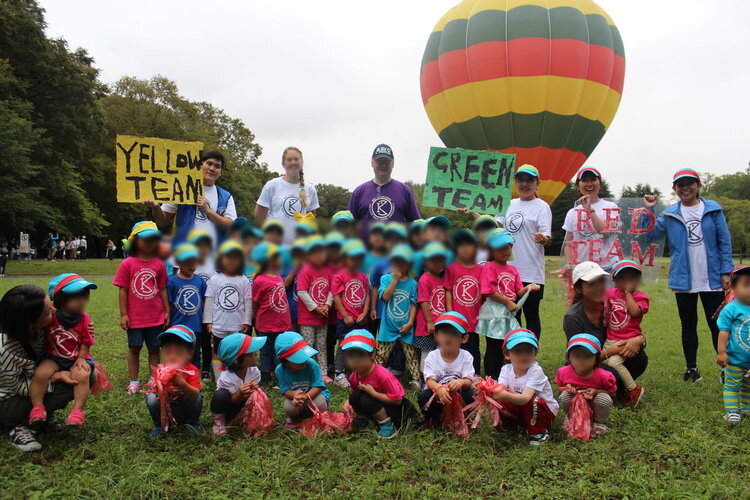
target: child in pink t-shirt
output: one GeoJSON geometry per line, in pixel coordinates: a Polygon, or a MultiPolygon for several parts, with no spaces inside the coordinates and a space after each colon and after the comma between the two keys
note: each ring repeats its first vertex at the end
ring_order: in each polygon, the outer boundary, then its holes
{"type": "MultiPolygon", "coordinates": [[[[316,360],[323,374],[327,373],[328,365],[326,351],[326,346],[329,316],[333,299],[330,288],[331,278],[330,270],[326,265],[327,255],[324,238],[318,236],[311,236],[306,240],[305,255],[306,262],[302,267],[297,276],[296,286],[298,301],[298,309],[297,320],[301,334],[306,343],[318,351],[316,360]]],[[[324,375],[324,381],[328,381],[324,375]]]]}
{"type": "MultiPolygon", "coordinates": [[[[641,280],[642,271],[640,266],[634,261],[625,259],[619,262],[612,268],[614,287],[607,290],[605,302],[607,333],[607,338],[604,345],[605,349],[622,345],[627,340],[642,335],[641,323],[644,315],[649,311],[649,298],[645,293],[637,290],[641,280]]],[[[636,384],[631,374],[624,364],[627,359],[616,353],[605,358],[602,362],[615,370],[620,378],[626,391],[624,406],[636,406],[640,400],[644,391],[642,387],[636,384]]]]}
{"type": "Polygon", "coordinates": [[[447,260],[448,252],[444,245],[440,243],[429,243],[423,248],[422,252],[426,272],[418,279],[417,298],[418,309],[415,326],[414,347],[420,350],[420,369],[424,369],[424,363],[429,353],[438,347],[434,338],[434,321],[446,311],[444,282],[445,266],[447,260]]]}
{"type": "Polygon", "coordinates": [[[157,258],[161,235],[155,223],[151,221],[143,221],[135,224],[129,237],[130,244],[129,257],[122,261],[114,277],[113,284],[119,288],[120,327],[128,333],[128,352],[127,361],[130,380],[127,390],[128,395],[136,395],[140,389],[139,369],[140,365],[140,353],[145,340],[148,352],[149,374],[159,363],[159,344],[157,337],[169,322],[170,312],[167,290],[167,275],[164,262],[157,258]]]}
{"type": "Polygon", "coordinates": [[[252,301],[255,318],[254,323],[257,336],[265,336],[269,338],[261,351],[261,384],[266,385],[270,382],[273,371],[277,363],[274,347],[276,337],[291,328],[291,316],[284,282],[280,275],[281,259],[278,246],[272,243],[265,241],[255,247],[251,255],[251,260],[260,266],[252,284],[252,301]]]}
{"type": "Polygon", "coordinates": [[[332,280],[331,289],[337,314],[337,327],[336,336],[339,343],[334,362],[335,373],[334,382],[341,387],[350,387],[349,381],[345,373],[346,367],[343,352],[340,345],[346,334],[355,329],[367,328],[369,310],[369,296],[370,282],[366,275],[360,271],[366,252],[364,245],[359,239],[352,239],[347,242],[342,249],[343,259],[343,268],[334,275],[332,280]]]}
{"type": "Polygon", "coordinates": [[[405,396],[404,388],[392,373],[375,361],[377,343],[373,335],[365,329],[358,329],[347,334],[341,344],[347,366],[352,372],[349,378],[351,385],[349,402],[355,412],[354,427],[357,431],[367,427],[372,419],[378,425],[377,436],[382,439],[390,439],[396,436],[400,427],[416,416],[416,410],[405,396]]]}
{"type": "Polygon", "coordinates": [[[554,382],[560,390],[560,405],[567,414],[573,398],[577,393],[582,392],[592,408],[593,414],[592,437],[608,432],[607,422],[613,405],[611,394],[615,393],[617,389],[615,375],[599,366],[601,349],[600,341],[593,335],[582,333],[571,337],[568,343],[566,354],[569,364],[559,369],[554,382]]]}

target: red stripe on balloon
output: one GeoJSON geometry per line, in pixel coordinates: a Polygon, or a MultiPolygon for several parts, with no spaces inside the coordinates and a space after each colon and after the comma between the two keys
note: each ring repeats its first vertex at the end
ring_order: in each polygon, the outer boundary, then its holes
{"type": "Polygon", "coordinates": [[[587,156],[580,152],[575,152],[564,148],[554,149],[542,146],[531,148],[512,147],[499,150],[504,153],[513,154],[517,154],[516,165],[522,165],[527,163],[533,165],[539,169],[542,175],[542,180],[548,180],[561,182],[566,184],[570,182],[573,177],[580,167],[586,161],[587,156]]]}
{"type": "Polygon", "coordinates": [[[437,61],[431,61],[423,66],[420,79],[423,100],[424,104],[433,96],[447,89],[470,83],[508,77],[544,76],[548,75],[590,80],[607,86],[622,94],[625,68],[625,58],[616,55],[612,49],[575,40],[567,39],[524,38],[508,41],[495,41],[475,44],[464,50],[456,50],[442,54],[437,61]],[[550,50],[553,57],[550,61],[550,50]]]}

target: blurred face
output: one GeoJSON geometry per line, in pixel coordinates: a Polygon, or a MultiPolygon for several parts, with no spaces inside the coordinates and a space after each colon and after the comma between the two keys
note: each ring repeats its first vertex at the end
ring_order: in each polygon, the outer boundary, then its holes
{"type": "Polygon", "coordinates": [[[583,176],[579,182],[577,183],[580,194],[585,196],[586,195],[598,197],[599,193],[601,189],[601,180],[597,176],[592,173],[587,172],[583,176]]]}
{"type": "Polygon", "coordinates": [[[327,246],[327,256],[329,262],[337,263],[341,261],[341,246],[337,244],[327,246]]]}
{"type": "Polygon", "coordinates": [[[43,328],[48,326],[52,323],[55,310],[51,300],[48,295],[46,295],[42,312],[37,320],[33,326],[36,328],[43,328]]]}
{"type": "Polygon", "coordinates": [[[361,349],[352,348],[344,351],[346,365],[352,372],[363,373],[367,372],[372,366],[374,362],[375,353],[369,353],[361,349]]]}
{"type": "Polygon", "coordinates": [[[203,162],[202,166],[204,177],[204,184],[207,186],[213,186],[222,173],[223,165],[221,161],[217,159],[209,158],[203,162]]]}
{"type": "Polygon", "coordinates": [[[381,232],[374,233],[370,233],[368,237],[368,241],[370,248],[377,249],[383,249],[385,245],[385,240],[381,232]]]}
{"type": "Polygon", "coordinates": [[[221,260],[222,258],[221,265],[224,273],[234,272],[238,269],[241,269],[244,263],[244,260],[242,255],[235,251],[233,251],[227,254],[221,256],[221,260]]]}
{"type": "Polygon", "coordinates": [[[396,258],[391,260],[391,267],[394,272],[398,272],[404,275],[408,274],[410,268],[410,264],[404,260],[400,258],[396,258]]]}
{"type": "Polygon", "coordinates": [[[209,240],[205,238],[196,243],[201,259],[204,259],[212,253],[212,246],[209,240]]]}
{"type": "Polygon", "coordinates": [[[326,250],[322,247],[317,247],[307,254],[307,261],[312,267],[317,268],[322,268],[325,264],[327,259],[327,255],[326,250]]]}
{"type": "Polygon", "coordinates": [[[160,358],[162,363],[167,364],[184,364],[190,361],[193,356],[193,350],[190,349],[185,345],[181,343],[171,343],[161,347],[160,352],[160,358]]]}
{"type": "Polygon", "coordinates": [[[513,245],[509,244],[501,248],[492,250],[492,256],[494,260],[498,262],[503,263],[507,262],[511,258],[513,245]]]}
{"type": "Polygon", "coordinates": [[[385,238],[385,247],[388,252],[389,252],[398,244],[405,243],[404,239],[399,236],[392,234],[385,238]]]}
{"type": "Polygon", "coordinates": [[[148,257],[152,257],[158,254],[159,248],[160,239],[157,237],[153,237],[144,239],[138,238],[139,256],[148,257]]]}
{"type": "Polygon", "coordinates": [[[344,264],[348,272],[352,274],[358,272],[361,268],[364,260],[363,256],[344,256],[344,264]]]}
{"type": "Polygon", "coordinates": [[[526,200],[535,198],[535,193],[539,185],[539,179],[533,176],[525,173],[521,173],[515,177],[515,184],[521,199],[526,200]]]}
{"type": "Polygon", "coordinates": [[[286,368],[291,372],[295,374],[297,374],[301,372],[306,368],[307,364],[308,363],[294,363],[287,360],[284,360],[283,362],[286,368]]]}
{"type": "Polygon", "coordinates": [[[619,273],[613,279],[614,283],[619,289],[624,291],[629,290],[633,291],[637,289],[641,282],[641,274],[634,270],[626,269],[619,273]]]}
{"type": "Polygon", "coordinates": [[[277,254],[276,254],[269,260],[268,269],[270,271],[275,272],[281,269],[281,257],[277,254]]]}
{"type": "Polygon", "coordinates": [[[445,230],[443,227],[436,224],[431,224],[426,226],[422,234],[423,242],[436,242],[445,243],[447,239],[447,235],[445,230]]]}
{"type": "Polygon", "coordinates": [[[436,332],[435,339],[442,354],[451,355],[458,353],[461,347],[468,339],[468,335],[461,335],[458,331],[451,327],[440,327],[436,332]]]}
{"type": "Polygon", "coordinates": [[[283,232],[276,227],[272,227],[265,231],[264,234],[266,241],[273,243],[277,245],[281,245],[283,241],[283,232]]]}
{"type": "Polygon", "coordinates": [[[680,178],[673,185],[673,190],[682,203],[691,203],[697,199],[699,190],[701,186],[697,180],[692,178],[680,178]]]}
{"type": "Polygon", "coordinates": [[[78,296],[69,298],[62,309],[64,313],[71,315],[79,315],[85,312],[89,299],[89,297],[81,296],[78,296]]]}
{"type": "Polygon", "coordinates": [[[423,235],[421,231],[415,230],[410,232],[410,240],[412,248],[421,248],[424,244],[426,240],[423,235]]]}
{"type": "Polygon", "coordinates": [[[463,264],[473,264],[475,261],[477,250],[477,244],[470,242],[464,242],[459,244],[456,248],[456,254],[457,260],[463,264]]]}
{"type": "Polygon", "coordinates": [[[394,167],[394,161],[386,158],[380,158],[371,161],[371,165],[373,169],[376,178],[383,179],[389,179],[391,175],[392,171],[394,167]]]}
{"type": "Polygon", "coordinates": [[[298,178],[300,172],[303,168],[303,159],[301,154],[297,150],[289,149],[285,154],[282,163],[282,165],[287,175],[294,178],[298,178]]]}
{"type": "Polygon", "coordinates": [[[243,368],[245,368],[257,366],[258,360],[257,352],[252,352],[254,353],[250,353],[242,355],[240,359],[238,364],[243,368]]]}
{"type": "Polygon", "coordinates": [[[735,295],[735,299],[739,302],[745,305],[750,305],[750,275],[742,275],[737,277],[733,287],[732,287],[735,295]]]}
{"type": "Polygon", "coordinates": [[[582,293],[585,299],[595,302],[603,302],[606,291],[606,281],[604,275],[591,281],[582,283],[582,293]]]}
{"type": "Polygon", "coordinates": [[[243,251],[246,256],[249,256],[256,245],[257,239],[253,237],[247,237],[243,240],[242,241],[242,245],[243,251]]]}
{"type": "Polygon", "coordinates": [[[334,226],[334,229],[346,235],[352,235],[354,230],[354,226],[351,222],[347,220],[337,222],[334,226]]]}
{"type": "Polygon", "coordinates": [[[521,344],[508,351],[508,356],[513,367],[520,370],[526,370],[530,368],[535,360],[536,356],[536,349],[529,344],[521,344]]]}
{"type": "Polygon", "coordinates": [[[596,356],[586,349],[579,347],[573,347],[569,353],[569,360],[572,367],[573,367],[577,374],[589,374],[594,369],[596,362],[596,356]]]}
{"type": "Polygon", "coordinates": [[[197,259],[189,259],[178,263],[179,268],[181,273],[185,275],[190,275],[194,274],[197,268],[197,259]]]}
{"type": "Polygon", "coordinates": [[[445,267],[446,261],[444,257],[440,256],[441,257],[434,257],[429,259],[425,261],[425,266],[428,271],[433,274],[437,274],[441,272],[445,267]]]}

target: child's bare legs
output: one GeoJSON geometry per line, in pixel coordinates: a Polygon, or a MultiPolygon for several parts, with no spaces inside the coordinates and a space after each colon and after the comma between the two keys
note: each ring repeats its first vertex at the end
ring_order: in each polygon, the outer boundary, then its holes
{"type": "Polygon", "coordinates": [[[90,393],[90,387],[89,387],[91,367],[86,363],[84,368],[80,368],[75,366],[71,368],[70,372],[73,379],[79,383],[73,386],[74,398],[74,409],[83,409],[86,403],[90,393]]]}
{"type": "Polygon", "coordinates": [[[130,380],[139,380],[139,372],[140,362],[139,358],[142,347],[140,346],[129,346],[128,350],[127,361],[130,380]]]}
{"type": "Polygon", "coordinates": [[[160,362],[159,349],[155,348],[147,347],[148,349],[149,374],[150,377],[154,372],[154,371],[160,362]]]}
{"type": "Polygon", "coordinates": [[[43,405],[49,382],[53,374],[59,371],[59,367],[55,361],[48,359],[43,361],[39,364],[34,372],[31,382],[30,391],[30,397],[32,406],[39,406],[43,405]]]}

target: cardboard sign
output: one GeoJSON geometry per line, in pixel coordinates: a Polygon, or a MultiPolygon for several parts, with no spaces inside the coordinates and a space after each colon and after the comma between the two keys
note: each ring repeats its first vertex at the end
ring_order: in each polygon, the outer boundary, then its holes
{"type": "Polygon", "coordinates": [[[511,200],[516,159],[516,155],[487,151],[477,151],[458,148],[445,148],[431,147],[425,188],[422,205],[453,210],[463,209],[484,214],[499,215],[505,214],[511,200]]]}
{"type": "Polygon", "coordinates": [[[24,254],[30,253],[30,239],[28,233],[20,232],[18,252],[24,254]]]}
{"type": "Polygon", "coordinates": [[[575,265],[583,261],[592,261],[601,265],[608,272],[617,261],[624,259],[630,259],[640,264],[643,271],[643,279],[652,282],[657,280],[664,249],[664,238],[651,239],[648,235],[654,227],[657,217],[665,207],[657,205],[655,210],[644,209],[642,198],[623,198],[615,200],[606,200],[612,203],[608,207],[596,211],[599,221],[604,224],[604,231],[596,231],[590,212],[577,205],[566,215],[565,226],[568,230],[563,248],[563,264],[575,265]]]}
{"type": "Polygon", "coordinates": [[[184,142],[155,138],[118,135],[116,141],[116,161],[117,201],[135,203],[149,200],[179,204],[196,204],[198,199],[203,193],[203,175],[200,159],[204,145],[200,142],[184,142]]]}

